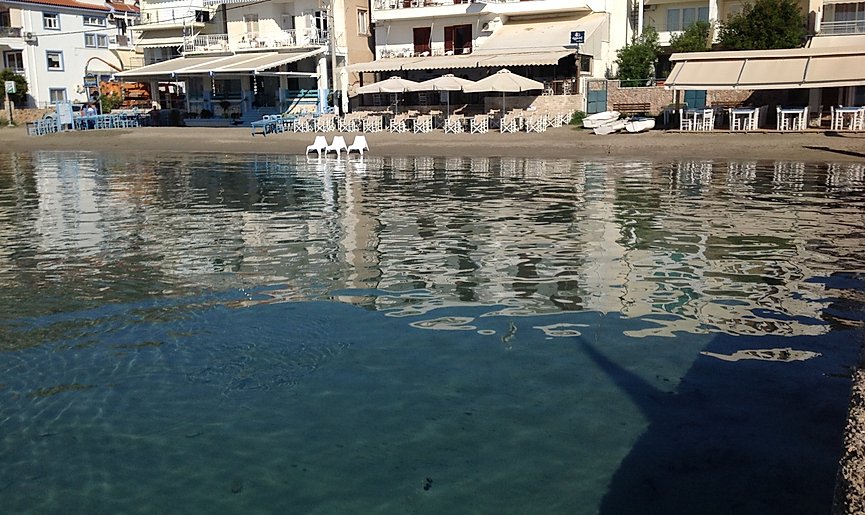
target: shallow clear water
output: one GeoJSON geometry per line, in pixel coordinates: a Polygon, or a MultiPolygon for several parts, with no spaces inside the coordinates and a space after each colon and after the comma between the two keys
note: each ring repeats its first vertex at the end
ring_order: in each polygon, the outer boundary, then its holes
{"type": "Polygon", "coordinates": [[[847,405],[850,372],[863,338],[865,166],[738,162],[598,162],[498,159],[370,158],[338,162],[275,156],[153,156],[42,152],[0,155],[0,496],[4,512],[63,513],[813,513],[828,512],[847,405]],[[788,348],[820,354],[804,361],[723,360],[738,351],[788,348]]]}

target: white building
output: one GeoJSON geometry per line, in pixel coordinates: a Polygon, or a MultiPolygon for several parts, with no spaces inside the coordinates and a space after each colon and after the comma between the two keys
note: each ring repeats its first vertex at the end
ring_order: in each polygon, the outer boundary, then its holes
{"type": "Polygon", "coordinates": [[[54,102],[66,100],[84,102],[88,100],[88,90],[85,86],[85,75],[91,75],[93,80],[107,80],[113,74],[129,67],[133,53],[133,41],[130,27],[138,21],[138,9],[135,5],[101,0],[28,0],[20,1],[0,0],[0,51],[3,67],[9,68],[25,77],[28,84],[28,107],[45,107],[54,102]]]}
{"type": "MultiPolygon", "coordinates": [[[[147,66],[121,74],[123,78],[148,81],[154,84],[170,82],[182,83],[185,89],[184,109],[191,113],[212,113],[219,117],[238,116],[247,121],[268,113],[293,110],[322,109],[334,104],[331,91],[345,92],[354,80],[346,68],[349,62],[371,60],[368,0],[340,0],[254,1],[220,0],[194,0],[181,6],[173,1],[146,0],[142,5],[141,43],[147,66]]],[[[347,95],[337,94],[343,109],[347,108],[347,95]]]]}

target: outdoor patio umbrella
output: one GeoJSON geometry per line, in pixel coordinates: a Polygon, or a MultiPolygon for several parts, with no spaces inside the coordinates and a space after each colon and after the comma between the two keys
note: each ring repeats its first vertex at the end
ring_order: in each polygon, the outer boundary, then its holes
{"type": "Polygon", "coordinates": [[[472,81],[455,76],[452,74],[446,74],[441,76],[418,83],[415,87],[414,91],[446,91],[447,109],[447,114],[449,117],[449,91],[462,91],[465,87],[476,84],[472,81]]]}
{"type": "Polygon", "coordinates": [[[524,91],[543,89],[543,83],[525,77],[511,72],[507,69],[501,69],[496,73],[467,86],[463,90],[466,92],[502,92],[502,108],[504,111],[505,93],[516,93],[524,91]]]}
{"type": "Polygon", "coordinates": [[[380,93],[404,93],[408,91],[415,91],[415,87],[419,84],[417,82],[394,76],[387,79],[363,86],[357,89],[357,93],[361,94],[380,93]]]}

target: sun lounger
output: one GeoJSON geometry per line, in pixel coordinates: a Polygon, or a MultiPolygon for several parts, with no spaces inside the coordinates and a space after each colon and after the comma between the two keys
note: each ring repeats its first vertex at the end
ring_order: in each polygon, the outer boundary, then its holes
{"type": "Polygon", "coordinates": [[[335,135],[331,144],[326,146],[325,150],[325,154],[332,152],[336,152],[338,158],[340,155],[341,151],[345,150],[348,154],[348,148],[345,140],[343,136],[337,135],[336,137],[335,135]]]}
{"type": "Polygon", "coordinates": [[[354,140],[352,144],[348,146],[347,150],[347,154],[349,154],[353,151],[358,151],[362,157],[364,151],[368,151],[369,149],[365,135],[356,135],[354,140]]]}
{"type": "Polygon", "coordinates": [[[325,151],[328,146],[325,136],[321,135],[317,135],[313,143],[306,148],[306,153],[313,151],[317,152],[318,156],[321,157],[323,152],[325,151]]]}

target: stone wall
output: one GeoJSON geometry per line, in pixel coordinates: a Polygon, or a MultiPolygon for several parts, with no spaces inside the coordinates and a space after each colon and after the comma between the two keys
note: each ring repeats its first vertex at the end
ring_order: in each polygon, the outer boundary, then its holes
{"type": "MultiPolygon", "coordinates": [[[[13,111],[13,121],[19,126],[43,117],[47,113],[54,113],[54,108],[46,109],[23,109],[15,108],[13,111]]],[[[8,110],[4,107],[0,112],[0,120],[5,125],[8,121],[8,110]]]]}
{"type": "MultiPolygon", "coordinates": [[[[706,98],[707,107],[719,104],[728,105],[734,103],[739,103],[744,105],[769,106],[769,112],[774,115],[775,105],[807,105],[807,93],[803,98],[803,90],[708,90],[706,98]]],[[[649,114],[656,116],[660,115],[666,106],[675,103],[675,91],[664,89],[663,85],[648,87],[621,87],[618,80],[608,80],[607,85],[607,105],[610,110],[615,103],[648,103],[651,107],[649,114]]],[[[683,98],[683,91],[680,98],[683,98]]]]}
{"type": "MultiPolygon", "coordinates": [[[[531,95],[527,96],[506,96],[504,105],[506,109],[525,109],[531,106],[540,111],[558,112],[563,111],[575,111],[582,110],[582,95],[550,95],[544,96],[531,95]]],[[[502,95],[490,94],[484,98],[484,109],[487,113],[491,110],[502,110],[502,95]]]]}

